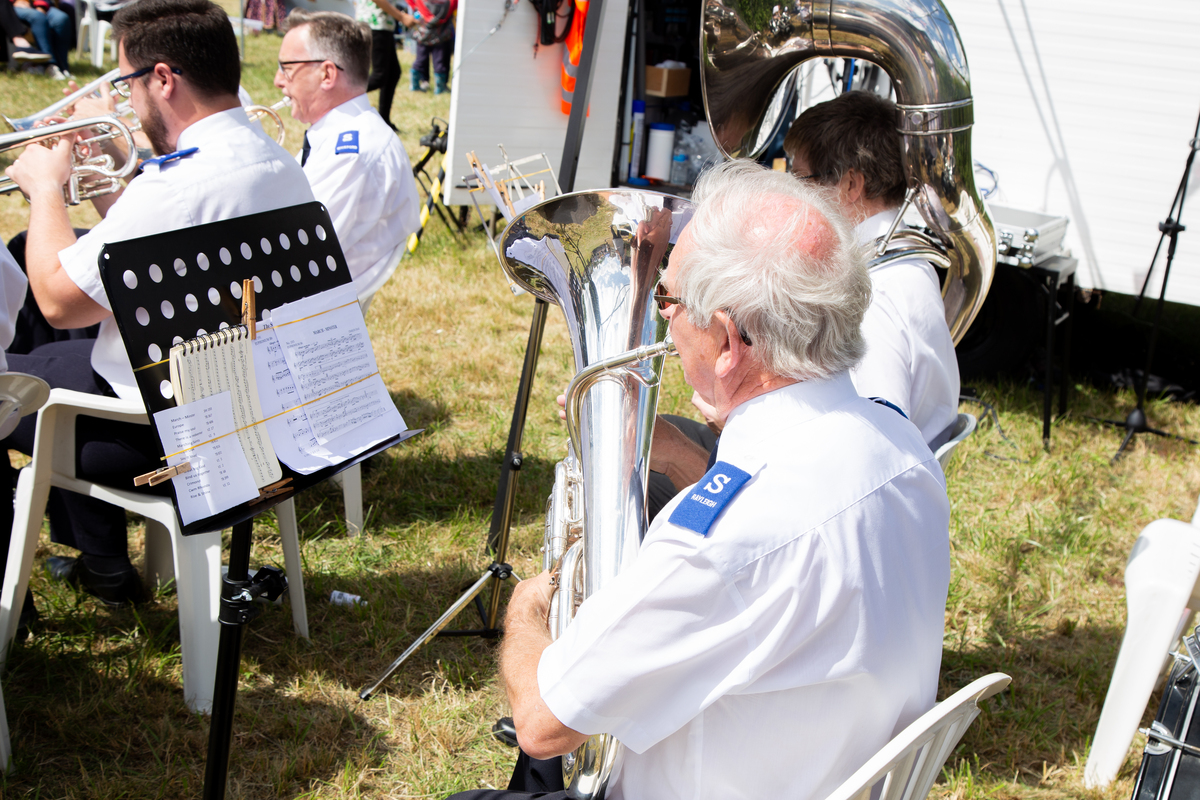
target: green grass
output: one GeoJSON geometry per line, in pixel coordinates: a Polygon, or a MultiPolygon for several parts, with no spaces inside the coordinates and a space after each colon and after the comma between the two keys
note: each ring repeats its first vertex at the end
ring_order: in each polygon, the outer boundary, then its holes
{"type": "MultiPolygon", "coordinates": [[[[287,606],[270,606],[246,629],[229,776],[229,797],[375,798],[426,797],[506,782],[513,752],[490,740],[489,725],[507,709],[495,675],[493,642],[441,638],[417,653],[374,700],[361,703],[356,695],[480,575],[488,560],[484,544],[531,312],[530,298],[513,298],[481,233],[455,237],[434,217],[421,245],[374,301],[369,322],[381,370],[408,423],[428,432],[381,457],[363,480],[369,532],[361,538],[346,537],[340,492],[314,490],[299,497],[311,642],[295,638],[287,606]],[[327,603],[334,588],[364,596],[369,605],[352,609],[327,603]]],[[[935,795],[956,798],[1127,798],[1140,753],[1134,747],[1117,783],[1105,793],[1083,790],[1082,770],[1124,627],[1123,568],[1130,548],[1142,526],[1159,517],[1190,518],[1200,486],[1200,464],[1186,444],[1140,437],[1124,462],[1109,464],[1119,436],[1083,417],[1122,417],[1134,399],[1079,385],[1068,416],[1054,425],[1052,452],[1041,450],[1040,392],[1021,383],[977,383],[983,398],[995,406],[1009,443],[989,421],[963,445],[947,473],[952,506],[953,580],[949,596],[940,697],[993,670],[1013,675],[1012,688],[990,702],[950,761],[935,795]]],[[[169,588],[140,610],[111,610],[46,579],[38,567],[32,585],[44,625],[33,638],[12,648],[3,683],[14,747],[14,769],[0,780],[4,798],[190,798],[203,783],[208,723],[183,706],[175,597],[169,588]]],[[[511,562],[522,576],[538,570],[543,500],[566,442],[553,399],[570,377],[570,352],[560,314],[551,312],[526,431],[511,562]]],[[[448,98],[406,92],[403,82],[392,116],[412,157],[433,115],[448,117],[448,98]]],[[[5,73],[0,78],[5,113],[25,115],[53,100],[63,84],[5,73]]],[[[279,97],[270,86],[278,37],[248,37],[245,85],[260,103],[279,97]]],[[[1160,426],[1195,437],[1200,421],[1197,407],[1151,403],[1150,416],[1160,426]]],[[[256,524],[253,563],[283,563],[274,519],[269,514],[256,524]]],[[[27,208],[19,196],[0,197],[0,234],[6,239],[26,226],[27,208]]],[[[662,411],[691,412],[677,362],[667,368],[662,411]]],[[[131,552],[141,553],[141,523],[130,519],[131,552]]],[[[298,149],[301,128],[289,120],[289,149],[298,149]]],[[[63,550],[44,539],[37,560],[63,550]]],[[[76,224],[90,225],[96,217],[81,206],[76,224]]],[[[804,758],[781,742],[781,756],[804,758]]],[[[96,72],[77,63],[81,79],[96,72]]],[[[460,622],[477,624],[469,610],[460,622]]]]}

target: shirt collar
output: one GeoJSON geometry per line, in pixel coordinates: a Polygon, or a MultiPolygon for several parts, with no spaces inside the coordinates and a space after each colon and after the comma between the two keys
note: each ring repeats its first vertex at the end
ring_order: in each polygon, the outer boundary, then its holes
{"type": "Polygon", "coordinates": [[[855,228],[855,233],[860,243],[867,243],[872,242],[887,233],[900,207],[896,207],[876,214],[859,223],[855,228]]]}
{"type": "Polygon", "coordinates": [[[745,437],[757,439],[765,435],[771,435],[772,431],[759,429],[759,420],[766,421],[767,425],[777,426],[779,420],[787,419],[789,424],[800,424],[819,417],[854,400],[859,397],[847,371],[842,371],[824,379],[810,379],[789,385],[758,396],[739,405],[728,415],[722,436],[730,435],[735,440],[745,437]]]}
{"type": "Polygon", "coordinates": [[[184,150],[193,147],[198,147],[218,141],[227,133],[240,127],[250,128],[252,124],[243,107],[239,106],[212,114],[193,123],[181,132],[176,143],[176,151],[184,150]]]}
{"type": "Polygon", "coordinates": [[[309,128],[310,138],[328,129],[337,128],[339,133],[341,121],[352,119],[362,113],[373,110],[367,95],[364,93],[353,98],[332,109],[309,128]]]}

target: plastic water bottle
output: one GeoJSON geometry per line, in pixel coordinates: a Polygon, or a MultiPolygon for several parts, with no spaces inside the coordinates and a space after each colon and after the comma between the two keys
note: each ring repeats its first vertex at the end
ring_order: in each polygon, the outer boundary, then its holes
{"type": "Polygon", "coordinates": [[[690,184],[691,173],[688,155],[683,150],[677,150],[673,157],[669,182],[673,184],[682,186],[690,184]]]}

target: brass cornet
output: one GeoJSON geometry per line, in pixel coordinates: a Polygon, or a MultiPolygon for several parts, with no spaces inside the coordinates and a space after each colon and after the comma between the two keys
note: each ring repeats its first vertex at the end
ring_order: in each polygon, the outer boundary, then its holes
{"type": "MultiPolygon", "coordinates": [[[[18,132],[31,130],[39,123],[51,118],[61,116],[80,100],[94,93],[99,94],[107,84],[119,76],[119,69],[113,69],[62,99],[31,115],[17,119],[4,117],[5,121],[14,132],[18,132]]],[[[133,114],[128,102],[118,103],[116,114],[123,117],[133,114]]],[[[140,125],[132,124],[131,129],[136,130],[140,125]]],[[[112,96],[117,96],[116,90],[110,90],[112,96]]]]}
{"type": "Polygon", "coordinates": [[[283,121],[278,111],[291,105],[291,98],[285,97],[270,107],[255,104],[244,107],[251,121],[261,121],[263,117],[269,118],[276,125],[276,133],[274,137],[278,144],[283,145],[286,133],[283,121]]]}
{"type": "MultiPolygon", "coordinates": [[[[75,141],[74,160],[70,178],[65,188],[67,202],[73,206],[83,200],[118,191],[122,186],[122,181],[132,175],[138,166],[136,158],[127,158],[119,167],[112,156],[101,153],[99,145],[105,141],[124,139],[127,153],[136,153],[136,146],[131,128],[120,117],[102,116],[76,120],[0,135],[0,152],[37,143],[49,145],[60,136],[93,129],[97,132],[75,141]]],[[[0,195],[20,189],[16,183],[7,177],[0,177],[0,195]]]]}

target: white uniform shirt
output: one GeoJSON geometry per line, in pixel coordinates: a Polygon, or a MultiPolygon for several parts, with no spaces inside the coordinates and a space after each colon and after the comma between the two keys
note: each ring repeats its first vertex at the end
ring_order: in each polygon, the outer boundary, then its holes
{"type": "Polygon", "coordinates": [[[627,747],[606,795],[614,800],[770,798],[821,800],[901,729],[931,707],[936,697],[949,573],[948,504],[942,472],[915,427],[897,412],[859,397],[845,372],[826,380],[795,384],[753,399],[733,411],[718,445],[718,465],[698,483],[678,494],[656,518],[634,563],[611,584],[584,602],[568,632],[543,652],[537,672],[541,695],[558,720],[583,734],[612,733],[627,747]],[[706,537],[674,523],[674,511],[708,483],[718,484],[728,463],[750,474],[749,481],[724,506],[706,537]]]}
{"type": "MultiPolygon", "coordinates": [[[[863,397],[881,397],[900,407],[920,430],[926,442],[933,448],[943,443],[956,420],[960,390],[959,372],[953,342],[947,325],[937,274],[929,263],[921,258],[897,262],[871,271],[873,300],[864,317],[862,328],[867,350],[862,362],[850,373],[857,389],[863,397]]],[[[885,234],[895,216],[895,209],[874,216],[856,226],[859,242],[868,243],[885,234]]]]}
{"type": "Polygon", "coordinates": [[[316,198],[328,209],[360,299],[376,292],[387,279],[389,267],[400,254],[396,252],[419,227],[420,200],[409,160],[395,132],[387,126],[363,94],[333,109],[309,128],[307,134],[311,151],[303,167],[316,198]]]}
{"type": "MultiPolygon", "coordinates": [[[[101,281],[98,259],[102,247],[109,242],[126,240],[310,202],[314,199],[307,180],[288,153],[249,120],[241,106],[206,117],[183,130],[175,146],[181,151],[197,146],[198,152],[161,164],[147,162],[142,173],[131,182],[103,220],[87,234],[58,254],[62,266],[82,292],[111,312],[111,307],[101,281]]],[[[92,365],[122,399],[141,400],[132,369],[114,318],[110,315],[102,321],[91,359],[92,365]]]]}
{"type": "Polygon", "coordinates": [[[14,337],[16,320],[25,300],[28,283],[24,273],[2,242],[0,244],[0,372],[7,372],[7,362],[4,350],[11,344],[14,337]]]}

